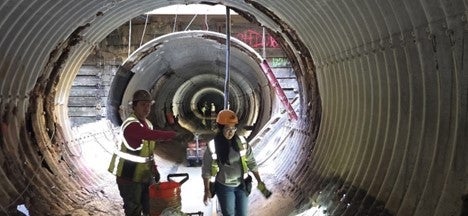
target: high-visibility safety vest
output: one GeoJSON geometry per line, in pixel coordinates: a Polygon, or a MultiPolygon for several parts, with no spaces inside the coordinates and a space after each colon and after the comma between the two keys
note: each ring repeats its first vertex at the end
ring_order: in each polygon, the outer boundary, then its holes
{"type": "MultiPolygon", "coordinates": [[[[138,122],[137,123],[141,124],[134,114],[126,119],[123,123],[121,127],[121,131],[120,138],[121,140],[119,149],[116,149],[113,155],[109,166],[108,171],[117,176],[126,178],[131,180],[135,182],[147,182],[151,179],[152,173],[153,153],[155,149],[155,141],[149,140],[142,140],[141,144],[138,148],[134,148],[130,146],[123,135],[125,128],[132,123],[138,122]]],[[[146,120],[147,125],[151,130],[153,126],[149,120],[146,120]]]]}
{"type": "MultiPolygon", "coordinates": [[[[246,157],[247,149],[247,143],[246,139],[242,136],[238,136],[239,140],[235,139],[237,145],[238,145],[242,167],[243,177],[244,179],[248,177],[248,172],[249,170],[247,164],[247,155],[246,157]]],[[[214,139],[208,143],[208,147],[211,154],[212,159],[211,170],[211,176],[210,180],[211,182],[215,182],[216,176],[219,171],[219,168],[217,160],[218,158],[216,151],[215,143],[214,139]]]]}

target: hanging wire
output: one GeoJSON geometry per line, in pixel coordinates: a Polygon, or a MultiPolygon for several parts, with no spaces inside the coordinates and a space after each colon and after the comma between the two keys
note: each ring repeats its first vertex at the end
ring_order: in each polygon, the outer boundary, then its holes
{"type": "Polygon", "coordinates": [[[189,28],[192,23],[198,15],[199,14],[195,14],[191,21],[190,22],[184,30],[185,31],[189,28]]]}
{"type": "Polygon", "coordinates": [[[128,47],[128,57],[130,56],[131,50],[131,38],[132,30],[131,26],[132,28],[132,22],[130,18],[129,25],[129,32],[128,47]]]}
{"type": "Polygon", "coordinates": [[[209,15],[205,14],[205,23],[206,31],[209,31],[209,27],[207,18],[208,16],[209,15]]]}
{"type": "Polygon", "coordinates": [[[175,16],[173,28],[173,32],[175,32],[177,20],[177,14],[175,14],[175,16]]]}
{"type": "Polygon", "coordinates": [[[178,13],[179,6],[177,4],[176,6],[176,11],[174,19],[173,32],[175,32],[176,28],[177,21],[178,13]]]}
{"type": "MultiPolygon", "coordinates": [[[[106,145],[99,141],[98,135],[102,136],[100,134],[96,134],[94,135],[93,136],[95,143],[99,144],[104,151],[111,155],[115,153],[114,152],[109,150],[107,150],[109,149],[105,147],[106,145]]],[[[105,135],[103,136],[106,138],[108,138],[105,135]]],[[[100,133],[104,133],[106,132],[102,132],[100,133]]]]}
{"type": "Polygon", "coordinates": [[[264,59],[266,59],[266,31],[264,25],[262,28],[262,54],[264,59]]]}
{"type": "Polygon", "coordinates": [[[230,32],[231,28],[230,19],[230,8],[226,6],[226,66],[224,92],[224,109],[229,109],[229,92],[230,74],[229,68],[230,60],[230,32]]]}
{"type": "Polygon", "coordinates": [[[143,40],[145,35],[148,22],[149,18],[149,14],[147,14],[146,17],[145,23],[143,31],[140,42],[140,47],[142,46],[143,40]]]}

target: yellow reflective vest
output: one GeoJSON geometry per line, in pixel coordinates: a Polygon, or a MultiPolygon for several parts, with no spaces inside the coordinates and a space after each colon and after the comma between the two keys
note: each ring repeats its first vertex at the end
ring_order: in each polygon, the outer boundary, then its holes
{"type": "MultiPolygon", "coordinates": [[[[237,145],[240,150],[239,152],[242,166],[243,178],[247,178],[249,169],[247,165],[247,159],[246,155],[247,149],[247,143],[246,139],[242,136],[238,136],[239,139],[235,139],[237,145]]],[[[219,167],[217,161],[218,157],[216,151],[215,143],[214,139],[208,142],[208,148],[211,154],[212,159],[211,170],[211,176],[210,181],[214,183],[216,176],[219,171],[219,167]]]]}
{"type": "MultiPolygon", "coordinates": [[[[140,146],[136,149],[131,147],[127,142],[123,134],[126,127],[132,123],[138,122],[137,123],[141,124],[135,115],[131,114],[123,123],[121,127],[121,135],[120,133],[121,140],[119,148],[115,151],[113,155],[109,166],[108,171],[117,176],[125,178],[131,180],[135,182],[148,182],[151,180],[152,174],[153,153],[155,149],[155,141],[149,140],[143,140],[140,146]]],[[[149,128],[152,129],[153,127],[152,123],[149,120],[145,120],[149,128]]]]}

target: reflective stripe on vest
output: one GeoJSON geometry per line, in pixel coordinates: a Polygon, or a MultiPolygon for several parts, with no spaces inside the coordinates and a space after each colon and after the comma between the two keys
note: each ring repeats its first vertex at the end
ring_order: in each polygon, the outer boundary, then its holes
{"type": "MultiPolygon", "coordinates": [[[[246,153],[247,151],[247,142],[245,138],[239,135],[240,143],[236,140],[236,144],[237,144],[240,150],[239,152],[240,154],[242,167],[243,177],[246,178],[248,177],[248,170],[246,153]]],[[[219,171],[219,167],[217,161],[217,157],[215,144],[214,140],[210,140],[208,144],[208,147],[210,151],[212,159],[211,170],[211,176],[210,181],[213,182],[215,181],[216,175],[219,171]]]]}
{"type": "Polygon", "coordinates": [[[127,160],[138,163],[147,163],[154,160],[153,156],[145,157],[138,156],[123,152],[119,151],[115,151],[114,153],[118,156],[126,160],[127,160]]]}
{"type": "Polygon", "coordinates": [[[248,173],[247,173],[249,169],[248,170],[246,154],[247,150],[247,142],[243,136],[240,136],[239,138],[241,142],[242,145],[241,146],[238,142],[238,146],[240,150],[241,161],[244,175],[244,178],[246,178],[248,177],[248,173]]]}
{"type": "MultiPolygon", "coordinates": [[[[133,114],[127,118],[123,123],[121,127],[121,131],[120,138],[127,149],[134,151],[140,150],[141,149],[143,145],[141,145],[137,148],[136,149],[130,146],[124,137],[123,131],[128,125],[135,122],[139,124],[140,124],[141,127],[144,127],[134,115],[133,114]]],[[[152,124],[149,120],[145,119],[146,122],[149,129],[153,130],[153,126],[152,124]]]]}
{"type": "MultiPolygon", "coordinates": [[[[111,162],[109,166],[108,171],[117,176],[124,177],[132,180],[136,182],[144,182],[150,180],[153,160],[153,154],[155,147],[155,141],[143,140],[138,148],[132,148],[123,136],[123,133],[126,127],[132,123],[136,122],[141,124],[136,117],[132,114],[129,118],[126,119],[121,128],[121,137],[120,148],[115,151],[112,157],[111,162]]],[[[151,122],[146,120],[149,129],[153,129],[151,122]]]]}

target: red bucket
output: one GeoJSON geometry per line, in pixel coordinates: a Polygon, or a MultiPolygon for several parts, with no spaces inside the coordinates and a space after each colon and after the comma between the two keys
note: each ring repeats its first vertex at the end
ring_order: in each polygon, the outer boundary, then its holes
{"type": "Polygon", "coordinates": [[[184,182],[188,180],[188,173],[183,173],[181,174],[169,174],[167,178],[168,180],[167,182],[163,182],[157,183],[150,185],[149,189],[150,203],[150,216],[159,216],[166,208],[170,208],[174,210],[181,211],[181,186],[184,182]],[[173,179],[172,178],[176,177],[183,177],[183,179],[178,182],[173,179]]]}
{"type": "Polygon", "coordinates": [[[171,181],[167,182],[162,182],[158,184],[154,184],[150,185],[150,190],[149,188],[150,194],[150,199],[159,199],[157,198],[168,199],[180,196],[180,184],[176,182],[172,182],[171,181]]]}

